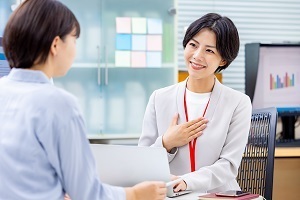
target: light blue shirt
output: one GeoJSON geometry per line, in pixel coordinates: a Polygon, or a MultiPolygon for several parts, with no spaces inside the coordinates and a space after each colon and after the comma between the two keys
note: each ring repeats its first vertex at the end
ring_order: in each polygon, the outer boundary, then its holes
{"type": "Polygon", "coordinates": [[[54,86],[45,75],[43,72],[39,71],[19,69],[12,69],[9,75],[0,79],[0,199],[11,200],[27,199],[34,200],[54,200],[63,199],[64,193],[68,193],[73,200],[95,200],[126,199],[125,189],[104,184],[99,180],[94,161],[85,132],[85,126],[75,98],[70,94],[54,86]]]}

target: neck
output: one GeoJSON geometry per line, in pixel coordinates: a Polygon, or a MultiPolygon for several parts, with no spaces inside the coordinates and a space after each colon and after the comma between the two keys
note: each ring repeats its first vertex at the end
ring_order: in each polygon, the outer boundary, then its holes
{"type": "Polygon", "coordinates": [[[35,64],[29,69],[33,70],[37,70],[41,71],[49,78],[51,78],[53,75],[53,73],[51,69],[47,63],[47,62],[43,64],[35,64]]]}
{"type": "Polygon", "coordinates": [[[189,79],[187,81],[187,89],[193,92],[198,93],[207,93],[212,92],[215,82],[215,77],[211,77],[213,78],[202,80],[204,79],[194,79],[189,77],[189,79]]]}

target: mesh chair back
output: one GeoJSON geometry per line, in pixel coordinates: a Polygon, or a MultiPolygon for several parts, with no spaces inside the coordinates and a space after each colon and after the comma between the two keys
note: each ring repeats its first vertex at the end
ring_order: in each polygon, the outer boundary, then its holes
{"type": "Polygon", "coordinates": [[[272,199],[273,180],[274,162],[275,140],[277,120],[277,112],[276,108],[265,108],[263,109],[257,109],[252,111],[251,125],[247,144],[245,150],[243,158],[240,166],[238,175],[237,180],[242,190],[248,191],[255,194],[259,194],[263,196],[268,200],[272,199]]]}

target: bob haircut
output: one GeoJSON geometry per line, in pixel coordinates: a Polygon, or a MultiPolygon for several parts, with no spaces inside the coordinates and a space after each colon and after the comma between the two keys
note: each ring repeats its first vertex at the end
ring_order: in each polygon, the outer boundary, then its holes
{"type": "Polygon", "coordinates": [[[7,59],[11,68],[30,68],[35,64],[42,64],[46,62],[50,49],[52,43],[55,37],[59,36],[62,40],[75,29],[77,39],[80,34],[80,26],[75,16],[67,7],[57,0],[26,0],[12,13],[5,28],[3,38],[3,48],[7,59]]]}
{"type": "Polygon", "coordinates": [[[186,32],[185,36],[183,40],[183,47],[185,48],[188,42],[201,30],[206,28],[215,33],[216,39],[216,48],[222,57],[226,62],[225,66],[220,66],[216,69],[215,73],[220,72],[228,67],[233,60],[237,57],[239,50],[240,43],[239,41],[239,37],[237,29],[232,21],[228,18],[215,13],[208,13],[195,21],[189,26],[186,32]]]}

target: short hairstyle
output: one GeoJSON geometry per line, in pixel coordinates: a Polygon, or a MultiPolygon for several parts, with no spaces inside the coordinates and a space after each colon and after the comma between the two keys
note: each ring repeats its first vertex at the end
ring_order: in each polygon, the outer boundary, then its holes
{"type": "Polygon", "coordinates": [[[234,24],[228,17],[222,16],[216,13],[208,13],[195,21],[189,26],[185,34],[183,41],[183,47],[185,48],[188,42],[201,30],[206,28],[215,33],[216,37],[216,48],[222,57],[226,62],[225,66],[220,66],[216,69],[215,74],[227,68],[232,61],[237,57],[240,45],[238,31],[234,24]]]}
{"type": "Polygon", "coordinates": [[[75,16],[67,7],[57,0],[26,0],[13,12],[8,21],[4,31],[3,40],[3,48],[7,59],[11,68],[29,68],[33,66],[33,64],[41,64],[45,63],[48,57],[52,42],[57,35],[63,40],[69,34],[74,30],[76,30],[76,37],[78,38],[80,34],[80,26],[75,16]]]}

